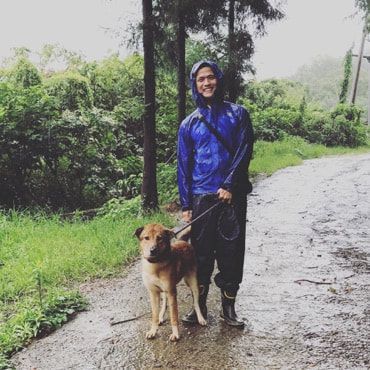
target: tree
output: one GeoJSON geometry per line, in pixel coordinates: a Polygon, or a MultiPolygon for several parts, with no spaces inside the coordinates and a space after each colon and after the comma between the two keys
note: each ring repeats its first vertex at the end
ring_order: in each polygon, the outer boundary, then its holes
{"type": "Polygon", "coordinates": [[[63,65],[65,69],[75,70],[83,65],[85,58],[80,52],[69,51],[58,44],[45,44],[38,53],[39,59],[39,67],[43,73],[51,73],[53,69],[52,66],[53,63],[58,63],[59,65],[63,65]]]}
{"type": "Polygon", "coordinates": [[[41,76],[39,72],[35,66],[31,63],[27,57],[21,56],[17,61],[13,68],[9,72],[9,78],[16,86],[24,88],[28,88],[32,86],[36,86],[41,84],[41,76]]]}
{"type": "MultiPolygon", "coordinates": [[[[227,21],[228,34],[222,37],[222,30],[218,27],[213,36],[220,42],[219,48],[228,51],[228,65],[226,70],[225,87],[226,94],[231,102],[235,102],[237,98],[242,92],[242,75],[246,72],[254,72],[253,67],[249,61],[254,52],[254,45],[253,36],[261,36],[266,33],[265,26],[266,21],[279,20],[285,16],[280,9],[271,5],[268,0],[228,0],[227,21]],[[251,30],[251,24],[254,24],[254,31],[251,30]]],[[[224,23],[227,19],[221,19],[218,25],[224,23]]],[[[220,12],[220,18],[224,14],[220,12]]]]}
{"type": "Polygon", "coordinates": [[[156,145],[155,122],[155,74],[154,51],[153,14],[152,0],[142,0],[143,16],[143,38],[144,60],[144,102],[145,106],[144,119],[144,165],[142,191],[142,199],[143,209],[147,211],[158,208],[158,201],[156,177],[156,145]]]}
{"type": "Polygon", "coordinates": [[[348,91],[350,78],[351,78],[352,66],[352,49],[354,48],[350,48],[347,52],[345,56],[344,63],[344,76],[343,80],[341,84],[341,89],[339,97],[339,102],[341,103],[345,103],[347,98],[348,91]]]}
{"type": "Polygon", "coordinates": [[[177,71],[178,95],[178,114],[177,118],[179,123],[185,118],[186,114],[186,99],[185,64],[185,48],[186,36],[185,21],[184,8],[183,4],[184,0],[177,0],[177,52],[178,56],[177,71]]]}
{"type": "MultiPolygon", "coordinates": [[[[178,91],[177,92],[177,121],[181,122],[186,114],[186,67],[185,63],[186,45],[186,41],[189,37],[191,33],[204,32],[209,33],[217,19],[220,13],[224,8],[222,0],[157,0],[153,2],[153,11],[155,42],[155,62],[157,67],[166,71],[171,71],[176,70],[178,91]]],[[[138,45],[138,31],[142,26],[142,24],[129,26],[131,36],[128,41],[129,46],[138,45]]]]}
{"type": "Polygon", "coordinates": [[[356,0],[355,3],[356,7],[360,10],[366,15],[369,13],[370,7],[370,1],[368,0],[356,0]]]}
{"type": "Polygon", "coordinates": [[[92,108],[93,102],[93,94],[87,78],[76,72],[70,71],[66,71],[68,72],[56,73],[45,81],[45,85],[47,92],[50,96],[54,96],[58,104],[60,110],[62,111],[67,109],[72,111],[85,108],[86,109],[92,108]]]}

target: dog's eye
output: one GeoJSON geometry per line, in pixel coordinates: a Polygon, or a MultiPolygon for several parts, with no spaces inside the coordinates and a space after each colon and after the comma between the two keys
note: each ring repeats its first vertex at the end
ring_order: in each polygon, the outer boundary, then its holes
{"type": "Polygon", "coordinates": [[[150,239],[149,236],[145,236],[144,238],[145,240],[149,240],[150,239]]]}

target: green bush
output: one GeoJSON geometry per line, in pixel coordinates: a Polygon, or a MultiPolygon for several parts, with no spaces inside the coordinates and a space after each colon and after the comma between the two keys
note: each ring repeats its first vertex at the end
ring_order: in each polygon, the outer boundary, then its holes
{"type": "Polygon", "coordinates": [[[9,83],[0,83],[0,204],[12,207],[20,203],[28,204],[34,200],[34,195],[29,186],[29,182],[33,180],[33,174],[41,169],[43,163],[42,161],[50,140],[49,121],[57,119],[58,114],[54,100],[47,95],[41,85],[32,86],[25,88],[9,83]]]}
{"type": "Polygon", "coordinates": [[[257,140],[272,141],[283,139],[286,135],[297,135],[302,129],[301,124],[302,124],[300,112],[297,108],[291,107],[288,109],[270,107],[256,112],[252,115],[253,125],[255,132],[255,136],[257,140]]]}
{"type": "Polygon", "coordinates": [[[304,137],[311,142],[320,143],[330,146],[342,146],[355,147],[366,144],[367,138],[366,131],[366,127],[361,121],[361,116],[362,110],[353,105],[343,104],[339,104],[330,112],[311,112],[305,115],[305,124],[304,124],[306,132],[304,137]]]}
{"type": "Polygon", "coordinates": [[[304,116],[304,120],[303,124],[305,133],[304,136],[306,140],[312,143],[324,143],[324,127],[330,124],[330,119],[329,115],[325,112],[321,111],[308,111],[304,116]]]}
{"type": "Polygon", "coordinates": [[[354,122],[347,119],[342,115],[338,115],[328,124],[324,126],[323,137],[323,143],[328,146],[344,146],[355,147],[366,144],[367,137],[366,133],[366,129],[364,125],[358,122],[354,122]]]}
{"type": "Polygon", "coordinates": [[[111,219],[124,219],[128,218],[128,219],[137,217],[142,216],[142,204],[140,195],[131,199],[119,198],[112,198],[101,207],[98,214],[104,218],[111,219]]]}
{"type": "Polygon", "coordinates": [[[177,168],[176,163],[167,164],[163,163],[158,164],[158,170],[157,174],[158,184],[158,190],[160,202],[162,204],[169,203],[178,200],[177,176],[177,168]]]}
{"type": "Polygon", "coordinates": [[[280,107],[269,107],[262,109],[251,103],[251,113],[255,134],[256,140],[271,141],[281,140],[287,136],[299,136],[312,143],[316,143],[331,146],[344,146],[355,147],[366,144],[367,138],[366,131],[366,127],[361,121],[361,109],[353,105],[339,104],[334,110],[330,112],[314,109],[310,106],[306,107],[304,99],[299,107],[294,105],[280,103],[280,107]]]}
{"type": "Polygon", "coordinates": [[[15,65],[11,68],[7,74],[8,80],[16,85],[16,86],[24,88],[28,88],[32,86],[41,85],[41,75],[35,66],[25,57],[20,57],[17,61],[15,65]]]}
{"type": "Polygon", "coordinates": [[[111,111],[118,105],[128,98],[134,98],[138,97],[142,100],[144,88],[144,83],[143,79],[144,75],[143,57],[137,54],[128,57],[124,60],[119,59],[118,55],[113,55],[99,62],[87,63],[80,69],[80,73],[87,78],[92,89],[94,101],[94,105],[98,108],[111,111]]]}
{"type": "Polygon", "coordinates": [[[240,100],[241,104],[245,100],[247,100],[262,110],[272,107],[279,107],[296,106],[299,104],[306,93],[306,88],[301,84],[297,82],[281,79],[280,80],[274,79],[270,79],[259,82],[255,81],[247,82],[245,95],[240,100]]]}
{"type": "Polygon", "coordinates": [[[170,158],[176,151],[177,143],[177,133],[180,123],[177,119],[177,86],[174,82],[177,78],[173,75],[168,73],[166,74],[162,73],[159,79],[157,90],[158,95],[157,102],[157,110],[156,123],[158,143],[157,150],[158,162],[164,162],[170,158]]]}
{"type": "Polygon", "coordinates": [[[45,81],[45,86],[48,94],[56,98],[60,110],[68,110],[72,111],[82,109],[87,109],[92,108],[93,102],[93,94],[87,78],[76,72],[68,71],[67,72],[55,74],[53,75],[45,81]]]}

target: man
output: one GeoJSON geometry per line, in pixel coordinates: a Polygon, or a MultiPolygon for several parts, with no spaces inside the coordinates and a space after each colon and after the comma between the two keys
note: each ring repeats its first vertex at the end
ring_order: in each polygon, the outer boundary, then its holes
{"type": "MultiPolygon", "coordinates": [[[[244,322],[237,317],[235,310],[235,298],[242,279],[245,244],[246,205],[247,193],[252,190],[248,178],[248,169],[253,147],[253,131],[248,112],[241,106],[223,100],[223,73],[213,61],[200,61],[193,66],[190,77],[193,98],[198,108],[181,123],[178,136],[178,184],[182,211],[183,221],[189,222],[217,203],[220,203],[192,226],[191,239],[196,252],[198,271],[198,281],[200,289],[200,305],[203,315],[207,316],[206,301],[215,260],[219,270],[215,277],[215,284],[221,289],[222,309],[220,314],[227,324],[237,327],[244,327],[244,322]]],[[[186,323],[197,323],[195,311],[193,310],[181,319],[186,323]]]]}

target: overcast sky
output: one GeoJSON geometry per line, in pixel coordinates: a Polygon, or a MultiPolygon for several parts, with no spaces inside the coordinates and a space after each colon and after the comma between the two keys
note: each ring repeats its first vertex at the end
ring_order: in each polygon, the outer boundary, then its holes
{"type": "MultiPolygon", "coordinates": [[[[89,59],[100,59],[112,52],[119,52],[123,57],[129,53],[112,34],[106,31],[107,28],[116,29],[130,20],[141,18],[141,0],[0,0],[0,59],[9,56],[11,48],[24,46],[38,52],[45,43],[58,43],[68,50],[81,52],[89,59]]],[[[361,21],[359,17],[349,18],[355,11],[354,4],[356,0],[287,0],[284,9],[287,15],[284,20],[267,26],[268,35],[256,42],[256,52],[253,60],[257,69],[257,78],[282,77],[292,75],[299,66],[309,62],[318,55],[326,55],[342,58],[353,43],[357,52],[361,36],[361,21]]]]}

